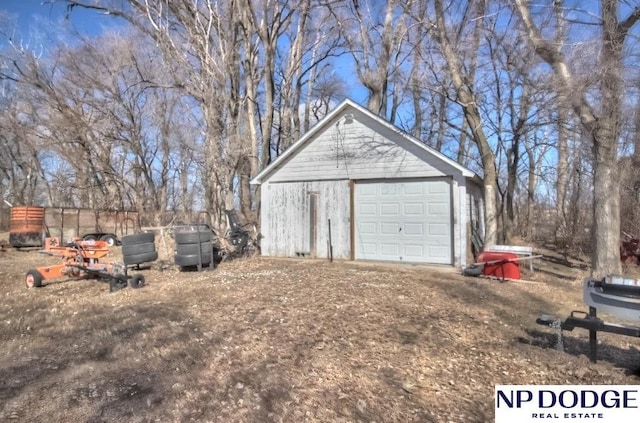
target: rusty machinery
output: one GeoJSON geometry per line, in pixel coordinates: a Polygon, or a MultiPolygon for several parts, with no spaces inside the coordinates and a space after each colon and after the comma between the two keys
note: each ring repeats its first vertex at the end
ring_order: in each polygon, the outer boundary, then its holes
{"type": "Polygon", "coordinates": [[[55,238],[53,239],[47,238],[45,245],[45,252],[53,256],[61,257],[62,263],[54,265],[40,267],[28,271],[25,278],[26,287],[30,288],[42,286],[42,281],[61,277],[82,278],[95,278],[109,283],[110,292],[126,287],[127,283],[133,288],[139,288],[144,286],[145,280],[143,274],[127,275],[127,266],[117,263],[104,263],[100,262],[109,254],[109,248],[106,241],[92,240],[88,241],[77,239],[63,246],[59,245],[55,238]]]}

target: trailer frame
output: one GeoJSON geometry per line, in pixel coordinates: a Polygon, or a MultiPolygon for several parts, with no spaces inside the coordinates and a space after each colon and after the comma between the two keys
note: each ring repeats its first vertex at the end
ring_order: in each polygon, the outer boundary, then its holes
{"type": "Polygon", "coordinates": [[[562,330],[572,331],[576,328],[589,330],[589,357],[592,362],[597,362],[597,352],[598,346],[597,333],[602,332],[640,338],[640,327],[633,325],[606,322],[599,317],[597,305],[601,305],[604,312],[625,320],[640,321],[638,300],[640,296],[640,285],[635,285],[634,280],[615,276],[609,276],[601,280],[586,278],[583,283],[584,303],[589,306],[588,312],[580,311],[572,311],[567,318],[562,319],[548,315],[541,315],[536,320],[537,324],[548,326],[558,330],[559,344],[562,344],[562,330]],[[589,294],[598,293],[602,298],[595,302],[589,294]]]}

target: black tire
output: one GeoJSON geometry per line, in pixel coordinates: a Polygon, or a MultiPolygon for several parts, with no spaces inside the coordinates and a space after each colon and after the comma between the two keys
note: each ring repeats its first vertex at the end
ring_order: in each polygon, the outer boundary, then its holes
{"type": "Polygon", "coordinates": [[[211,262],[211,253],[203,253],[200,257],[196,254],[188,255],[175,255],[174,260],[175,264],[182,267],[191,266],[196,266],[200,264],[203,265],[209,265],[211,262]]]}
{"type": "Polygon", "coordinates": [[[109,285],[110,287],[109,292],[114,292],[124,288],[127,286],[127,280],[126,276],[122,275],[116,275],[116,276],[110,279],[109,281],[109,285]]]}
{"type": "Polygon", "coordinates": [[[179,266],[179,271],[182,272],[197,272],[203,270],[209,269],[211,267],[210,264],[202,264],[202,269],[198,269],[198,265],[184,266],[179,266]]]}
{"type": "Polygon", "coordinates": [[[130,287],[136,289],[141,288],[145,286],[145,279],[144,275],[140,274],[135,274],[137,275],[133,275],[129,281],[129,283],[130,287]]]}
{"type": "Polygon", "coordinates": [[[133,265],[140,264],[157,260],[158,256],[157,251],[153,250],[155,251],[144,253],[138,254],[134,254],[123,256],[123,261],[125,265],[133,265]]]}
{"type": "Polygon", "coordinates": [[[472,276],[476,277],[481,275],[483,271],[484,266],[482,265],[470,265],[472,266],[465,267],[463,270],[463,275],[466,276],[472,276]]]}
{"type": "Polygon", "coordinates": [[[93,241],[97,240],[97,237],[98,236],[90,234],[92,235],[87,235],[83,236],[82,240],[85,241],[93,241]]]}
{"type": "Polygon", "coordinates": [[[122,245],[122,252],[123,256],[137,255],[151,252],[156,251],[155,243],[140,243],[142,244],[122,245]]]}
{"type": "Polygon", "coordinates": [[[100,240],[106,242],[109,247],[112,247],[116,245],[117,243],[117,238],[113,235],[111,235],[107,234],[109,235],[104,235],[100,237],[100,240]]]}
{"type": "Polygon", "coordinates": [[[208,242],[203,242],[199,244],[195,243],[191,244],[176,244],[176,255],[184,256],[186,255],[209,254],[212,250],[212,245],[210,241],[206,241],[208,242]]]}
{"type": "Polygon", "coordinates": [[[120,243],[124,246],[127,245],[142,244],[149,243],[153,243],[155,239],[155,234],[151,232],[146,232],[132,235],[123,236],[120,243]]]}
{"type": "Polygon", "coordinates": [[[196,244],[199,242],[206,242],[211,240],[212,234],[210,230],[204,230],[206,231],[195,232],[197,231],[189,232],[178,232],[174,233],[174,239],[176,244],[196,244]]]}
{"type": "Polygon", "coordinates": [[[41,273],[37,270],[31,270],[27,272],[25,279],[25,283],[27,287],[27,288],[40,287],[42,286],[43,277],[41,273]]]}

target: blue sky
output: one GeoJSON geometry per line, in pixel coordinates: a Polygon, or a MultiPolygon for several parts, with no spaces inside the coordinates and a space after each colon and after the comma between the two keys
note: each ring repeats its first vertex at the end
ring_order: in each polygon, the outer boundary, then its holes
{"type": "Polygon", "coordinates": [[[18,32],[25,37],[43,21],[50,21],[55,24],[60,23],[69,23],[80,32],[87,35],[95,35],[100,33],[105,26],[111,26],[115,24],[115,18],[101,15],[93,11],[90,11],[79,8],[74,9],[69,21],[65,21],[66,7],[63,3],[45,3],[46,0],[0,0],[0,13],[8,14],[17,19],[17,26],[18,32]]]}

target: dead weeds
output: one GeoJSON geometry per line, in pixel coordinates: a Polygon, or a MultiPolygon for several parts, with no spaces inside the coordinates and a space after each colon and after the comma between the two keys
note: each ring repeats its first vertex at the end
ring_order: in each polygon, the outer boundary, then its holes
{"type": "Polygon", "coordinates": [[[581,297],[581,280],[586,270],[548,255],[537,263],[539,270],[524,277],[541,283],[506,283],[463,277],[447,269],[322,261],[255,258],[224,263],[211,272],[179,272],[170,265],[144,270],[148,286],[138,290],[126,289],[110,294],[107,285],[89,280],[52,282],[39,289],[25,289],[23,279],[27,269],[58,260],[38,253],[9,250],[1,253],[0,282],[0,419],[12,421],[137,422],[483,422],[493,421],[493,393],[495,384],[639,384],[640,340],[601,333],[600,360],[596,365],[588,362],[588,332],[578,330],[564,335],[564,351],[556,350],[557,334],[534,323],[541,312],[564,317],[572,310],[585,310],[581,297]]]}

